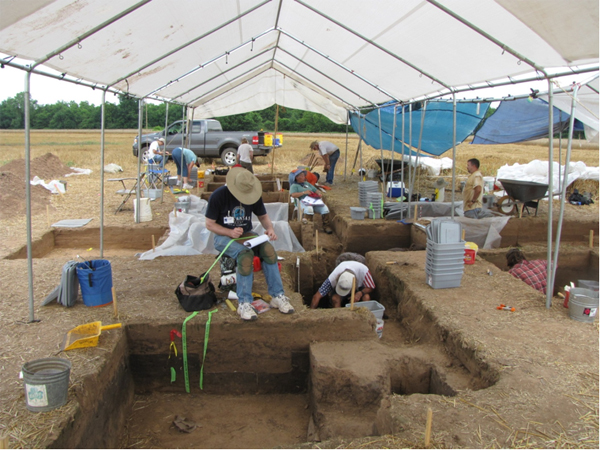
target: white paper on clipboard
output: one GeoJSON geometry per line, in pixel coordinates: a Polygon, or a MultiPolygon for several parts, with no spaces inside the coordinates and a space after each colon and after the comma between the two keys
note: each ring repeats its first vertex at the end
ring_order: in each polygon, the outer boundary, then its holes
{"type": "Polygon", "coordinates": [[[264,235],[245,241],[243,245],[249,248],[252,248],[257,246],[268,241],[269,241],[269,237],[267,235],[264,235]]]}
{"type": "Polygon", "coordinates": [[[320,199],[307,196],[305,198],[301,200],[305,205],[314,206],[319,206],[324,205],[324,202],[320,199]]]}

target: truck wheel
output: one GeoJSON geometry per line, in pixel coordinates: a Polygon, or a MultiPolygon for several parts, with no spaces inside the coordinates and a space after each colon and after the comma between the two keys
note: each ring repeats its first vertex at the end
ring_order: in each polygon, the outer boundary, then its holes
{"type": "Polygon", "coordinates": [[[150,154],[148,146],[144,146],[146,147],[142,147],[142,162],[146,163],[148,162],[149,152],[150,154]]]}
{"type": "Polygon", "coordinates": [[[232,166],[236,164],[237,154],[237,149],[232,147],[228,147],[223,150],[221,154],[221,159],[223,163],[227,166],[232,166]]]}

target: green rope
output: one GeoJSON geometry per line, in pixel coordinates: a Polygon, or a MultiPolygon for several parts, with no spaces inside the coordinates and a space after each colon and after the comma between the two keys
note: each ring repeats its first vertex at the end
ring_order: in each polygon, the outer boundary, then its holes
{"type": "Polygon", "coordinates": [[[208,317],[205,328],[204,350],[203,355],[203,359],[201,368],[200,373],[200,381],[199,385],[201,390],[203,390],[203,371],[204,365],[207,349],[209,338],[209,334],[211,322],[212,314],[218,311],[217,310],[216,308],[208,313],[208,317]]]}
{"type": "Polygon", "coordinates": [[[218,256],[210,267],[205,273],[201,279],[201,283],[203,283],[205,278],[207,277],[209,273],[219,260],[231,244],[234,241],[238,240],[247,239],[247,237],[245,237],[241,238],[231,239],[223,250],[218,256]]]}

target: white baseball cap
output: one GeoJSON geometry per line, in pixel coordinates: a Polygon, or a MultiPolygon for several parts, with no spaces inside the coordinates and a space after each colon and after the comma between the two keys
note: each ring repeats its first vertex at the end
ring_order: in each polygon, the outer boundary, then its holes
{"type": "Polygon", "coordinates": [[[350,292],[352,288],[353,282],[355,276],[352,272],[348,271],[344,271],[338,278],[336,286],[336,293],[342,297],[347,296],[350,292]]]}

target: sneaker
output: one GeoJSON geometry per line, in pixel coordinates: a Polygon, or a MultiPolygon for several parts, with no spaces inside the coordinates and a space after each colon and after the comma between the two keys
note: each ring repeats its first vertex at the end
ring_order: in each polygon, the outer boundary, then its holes
{"type": "Polygon", "coordinates": [[[273,308],[278,308],[281,313],[288,314],[294,313],[295,311],[293,307],[289,302],[289,298],[284,295],[286,294],[282,294],[278,296],[271,299],[270,306],[273,308]]]}
{"type": "Polygon", "coordinates": [[[192,185],[185,183],[183,185],[183,189],[193,189],[193,185],[192,185]]]}
{"type": "Polygon", "coordinates": [[[257,320],[258,316],[250,303],[240,303],[237,308],[237,312],[242,320],[251,321],[257,320]]]}

